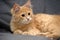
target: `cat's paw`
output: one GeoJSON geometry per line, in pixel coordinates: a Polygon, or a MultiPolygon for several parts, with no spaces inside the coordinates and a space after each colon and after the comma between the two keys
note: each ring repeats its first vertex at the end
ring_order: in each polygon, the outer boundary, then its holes
{"type": "Polygon", "coordinates": [[[44,33],[38,33],[37,36],[46,36],[42,34],[44,33]]]}
{"type": "Polygon", "coordinates": [[[28,32],[24,32],[21,34],[25,35],[29,35],[29,33],[28,32]]]}
{"type": "Polygon", "coordinates": [[[46,37],[53,38],[55,36],[51,35],[45,35],[46,37]]]}
{"type": "Polygon", "coordinates": [[[22,31],[21,30],[18,30],[14,31],[14,34],[22,34],[22,31]]]}
{"type": "Polygon", "coordinates": [[[37,35],[31,32],[24,32],[21,34],[26,35],[37,35]]]}
{"type": "Polygon", "coordinates": [[[46,35],[50,34],[47,32],[46,33],[42,33],[36,34],[40,36],[44,36],[49,37],[46,35]]]}
{"type": "Polygon", "coordinates": [[[38,35],[47,37],[52,38],[54,36],[47,32],[45,33],[39,33],[38,35]]]}

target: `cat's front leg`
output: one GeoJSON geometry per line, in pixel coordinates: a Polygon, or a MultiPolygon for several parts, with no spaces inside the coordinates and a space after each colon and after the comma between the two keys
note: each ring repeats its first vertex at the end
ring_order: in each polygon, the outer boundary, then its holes
{"type": "Polygon", "coordinates": [[[12,33],[17,34],[21,34],[24,33],[20,30],[16,30],[12,33]]]}
{"type": "Polygon", "coordinates": [[[49,32],[45,32],[47,33],[42,33],[41,35],[52,38],[52,34],[49,32]]]}
{"type": "Polygon", "coordinates": [[[53,38],[55,34],[48,32],[44,32],[46,33],[40,33],[37,35],[41,35],[46,37],[53,38]]]}
{"type": "Polygon", "coordinates": [[[52,33],[48,34],[47,34],[44,36],[51,38],[58,38],[58,34],[52,33]]]}
{"type": "Polygon", "coordinates": [[[47,36],[51,34],[48,32],[43,33],[43,32],[38,33],[40,34],[36,34],[39,35],[49,37],[47,36]]]}

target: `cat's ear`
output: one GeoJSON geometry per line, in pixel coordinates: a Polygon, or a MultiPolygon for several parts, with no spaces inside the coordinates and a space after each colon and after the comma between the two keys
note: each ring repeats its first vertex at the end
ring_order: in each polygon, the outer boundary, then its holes
{"type": "Polygon", "coordinates": [[[22,5],[24,6],[30,8],[32,7],[31,2],[31,0],[29,0],[25,3],[27,4],[22,5]]]}
{"type": "Polygon", "coordinates": [[[16,3],[14,3],[13,8],[14,11],[17,12],[20,10],[20,5],[19,5],[16,3]]]}

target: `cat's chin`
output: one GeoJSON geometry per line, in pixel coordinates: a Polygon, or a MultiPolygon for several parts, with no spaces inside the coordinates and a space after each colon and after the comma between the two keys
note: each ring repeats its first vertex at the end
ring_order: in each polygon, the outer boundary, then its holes
{"type": "Polygon", "coordinates": [[[23,24],[29,24],[31,22],[29,21],[25,22],[21,23],[23,24]]]}
{"type": "Polygon", "coordinates": [[[26,25],[31,23],[31,21],[27,21],[23,22],[19,22],[20,25],[26,25]]]}

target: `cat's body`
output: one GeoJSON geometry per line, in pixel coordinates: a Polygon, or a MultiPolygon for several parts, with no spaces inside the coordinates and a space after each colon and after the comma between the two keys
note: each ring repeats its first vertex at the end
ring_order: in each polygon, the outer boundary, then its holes
{"type": "Polygon", "coordinates": [[[43,35],[49,37],[60,37],[60,30],[59,32],[60,28],[60,15],[56,15],[42,14],[43,13],[39,14],[35,14],[37,15],[33,14],[32,9],[28,6],[29,2],[28,0],[28,3],[21,7],[19,5],[15,4],[11,10],[12,15],[11,24],[11,29],[13,32],[13,33],[17,34],[21,34],[34,35],[43,35]]]}
{"type": "MultiPolygon", "coordinates": [[[[37,14],[36,16],[36,20],[40,22],[40,27],[43,35],[47,36],[48,37],[55,37],[60,36],[60,15],[53,15],[45,14],[41,13],[43,14],[37,14]]],[[[38,26],[38,28],[39,28],[39,27],[38,26]]]]}

